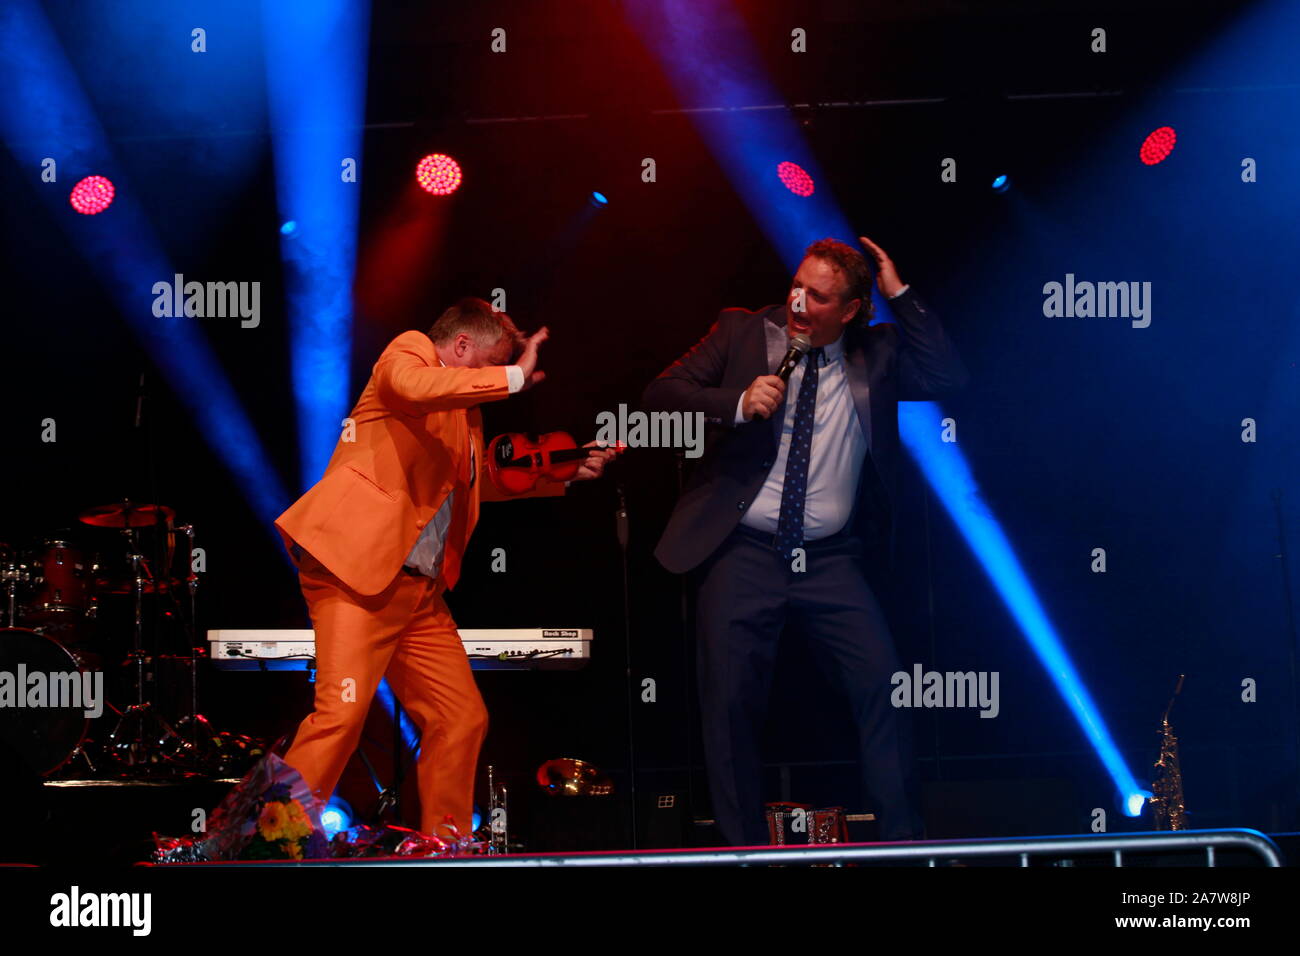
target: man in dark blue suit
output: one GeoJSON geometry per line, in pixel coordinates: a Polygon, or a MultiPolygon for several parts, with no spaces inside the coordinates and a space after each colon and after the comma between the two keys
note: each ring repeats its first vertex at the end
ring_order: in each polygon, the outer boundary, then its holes
{"type": "Polygon", "coordinates": [[[714,814],[725,840],[734,846],[766,843],[759,737],[767,707],[779,638],[787,622],[801,625],[814,651],[826,659],[848,697],[858,736],[863,785],[885,840],[921,839],[924,828],[916,807],[909,728],[890,705],[891,677],[900,667],[888,626],[869,582],[869,567],[880,567],[891,548],[898,448],[897,401],[931,398],[964,386],[968,375],[937,318],[901,280],[885,250],[861,236],[876,265],[876,283],[898,321],[870,326],[872,269],[858,250],[829,238],[810,245],[795,275],[785,303],[755,312],[725,309],[706,336],[646,388],[642,404],[650,411],[700,412],[716,427],[654,553],[671,573],[691,573],[697,585],[698,670],[703,734],[714,814]],[[773,373],[799,333],[811,339],[811,348],[785,381],[773,373]]]}

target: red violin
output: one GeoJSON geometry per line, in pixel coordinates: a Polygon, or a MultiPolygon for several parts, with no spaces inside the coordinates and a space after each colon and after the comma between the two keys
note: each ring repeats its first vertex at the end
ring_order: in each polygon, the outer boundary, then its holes
{"type": "Polygon", "coordinates": [[[501,492],[508,495],[517,495],[530,492],[543,477],[558,482],[573,480],[582,463],[591,453],[592,449],[578,447],[573,437],[566,433],[557,431],[539,435],[519,433],[507,433],[492,439],[487,450],[487,462],[490,479],[501,492]]]}

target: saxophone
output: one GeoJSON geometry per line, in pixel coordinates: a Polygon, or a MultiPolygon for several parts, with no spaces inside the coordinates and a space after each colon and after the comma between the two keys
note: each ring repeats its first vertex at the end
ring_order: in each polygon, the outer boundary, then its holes
{"type": "Polygon", "coordinates": [[[1161,720],[1161,744],[1159,756],[1154,766],[1156,771],[1150,802],[1153,808],[1156,829],[1177,831],[1186,829],[1185,808],[1178,749],[1178,742],[1169,720],[1171,710],[1182,688],[1185,675],[1180,675],[1174,693],[1161,720]]]}

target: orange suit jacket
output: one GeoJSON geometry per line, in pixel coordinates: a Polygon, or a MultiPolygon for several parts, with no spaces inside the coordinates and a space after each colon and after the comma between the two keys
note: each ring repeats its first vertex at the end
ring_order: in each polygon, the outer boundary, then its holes
{"type": "MultiPolygon", "coordinates": [[[[441,570],[447,589],[455,585],[465,550],[478,518],[480,500],[505,499],[490,483],[484,454],[480,402],[505,399],[509,394],[505,367],[463,368],[441,366],[432,340],[420,330],[400,334],[382,353],[351,415],[354,435],[346,426],[322,478],[274,522],[289,549],[295,541],[351,589],[364,596],[379,594],[391,584],[424,529],[452,491],[456,491],[441,570]],[[469,480],[470,448],[480,471],[472,485],[469,480]]],[[[533,495],[563,495],[564,484],[543,481],[533,495]]]]}

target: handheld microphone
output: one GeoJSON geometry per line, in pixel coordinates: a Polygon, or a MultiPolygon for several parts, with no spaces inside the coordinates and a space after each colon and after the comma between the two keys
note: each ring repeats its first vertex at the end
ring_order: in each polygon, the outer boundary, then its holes
{"type": "Polygon", "coordinates": [[[790,346],[775,374],[785,382],[787,382],[791,374],[801,359],[811,348],[811,341],[807,335],[801,333],[796,335],[791,339],[790,346]]]}

